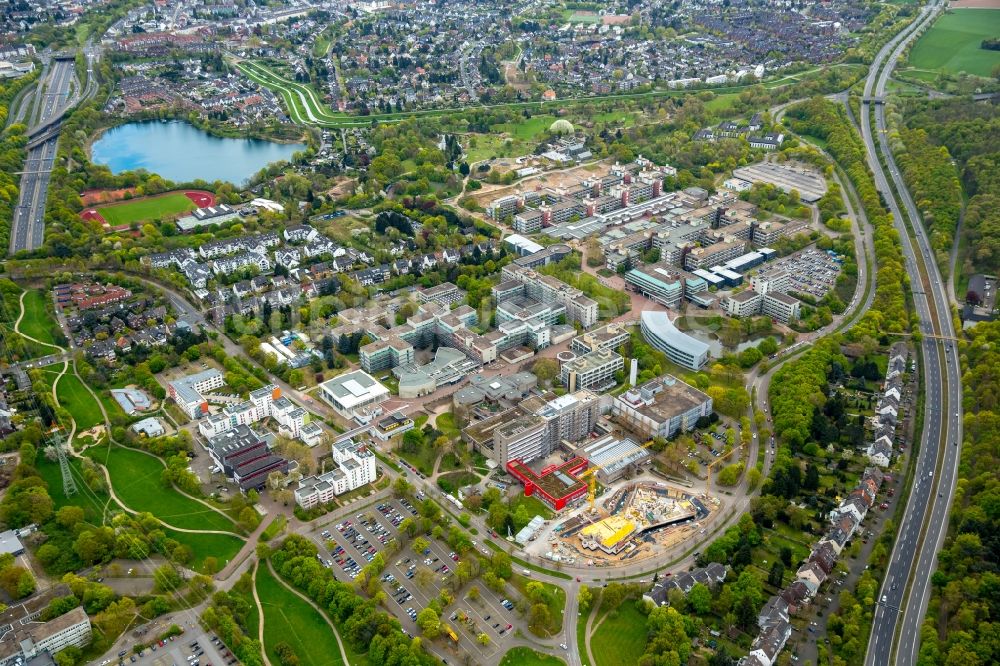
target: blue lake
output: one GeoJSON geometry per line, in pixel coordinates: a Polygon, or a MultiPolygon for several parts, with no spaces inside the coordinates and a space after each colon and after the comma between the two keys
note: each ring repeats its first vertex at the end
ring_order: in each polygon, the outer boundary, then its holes
{"type": "Polygon", "coordinates": [[[215,137],[185,122],[167,122],[149,121],[122,125],[106,131],[92,146],[91,158],[94,163],[106,165],[116,174],[130,170],[143,169],[175,182],[186,182],[198,179],[208,181],[223,180],[239,185],[270,163],[290,159],[293,153],[306,148],[302,143],[288,144],[252,139],[215,137]]]}

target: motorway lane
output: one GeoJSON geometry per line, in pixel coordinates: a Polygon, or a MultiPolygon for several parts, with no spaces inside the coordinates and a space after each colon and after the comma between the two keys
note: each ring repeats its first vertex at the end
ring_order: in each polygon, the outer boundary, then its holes
{"type": "MultiPolygon", "coordinates": [[[[961,387],[959,375],[957,345],[926,337],[921,345],[926,393],[922,445],[916,464],[914,482],[876,607],[865,664],[890,664],[901,614],[902,629],[896,663],[915,664],[919,641],[919,628],[925,611],[936,554],[945,533],[950,502],[956,476],[961,436],[961,387]],[[941,472],[934,478],[939,456],[943,451],[941,472]],[[926,539],[921,532],[929,517],[926,539]],[[907,588],[912,575],[913,589],[907,588]]],[[[888,178],[878,162],[868,113],[862,119],[862,133],[878,189],[883,192],[900,232],[906,265],[911,278],[914,303],[919,320],[919,330],[926,335],[938,331],[949,338],[954,335],[948,300],[915,206],[901,178],[888,146],[883,105],[875,105],[875,129],[893,181],[916,235],[916,249],[907,233],[900,208],[890,190],[888,178]],[[927,271],[930,293],[937,316],[932,318],[930,304],[918,271],[918,251],[927,271]]],[[[866,81],[865,98],[882,97],[889,77],[899,56],[919,27],[932,19],[940,5],[923,8],[923,15],[880,51],[866,81]],[[887,64],[880,74],[881,65],[888,57],[887,64]]]]}
{"type": "MultiPolygon", "coordinates": [[[[44,238],[44,220],[49,182],[57,151],[58,140],[57,136],[28,151],[19,190],[19,201],[13,217],[9,252],[36,249],[41,246],[44,238]]],[[[39,125],[59,116],[65,108],[68,101],[69,86],[73,77],[74,61],[56,60],[52,64],[48,85],[44,94],[38,121],[39,125]]]]}

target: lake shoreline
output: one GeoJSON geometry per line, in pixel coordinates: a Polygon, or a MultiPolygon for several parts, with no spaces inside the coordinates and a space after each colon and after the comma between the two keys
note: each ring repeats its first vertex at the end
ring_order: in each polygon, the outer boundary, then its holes
{"type": "Polygon", "coordinates": [[[142,170],[173,182],[191,182],[199,180],[206,182],[224,181],[242,187],[259,171],[276,162],[290,162],[295,153],[308,148],[306,143],[243,137],[222,136],[184,120],[176,119],[143,119],[97,129],[88,139],[85,148],[88,158],[94,164],[106,167],[114,174],[142,170]]]}

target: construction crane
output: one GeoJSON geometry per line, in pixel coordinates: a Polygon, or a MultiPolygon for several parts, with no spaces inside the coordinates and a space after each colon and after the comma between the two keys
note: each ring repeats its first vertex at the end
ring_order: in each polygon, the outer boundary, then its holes
{"type": "MultiPolygon", "coordinates": [[[[588,494],[589,511],[593,512],[596,498],[596,492],[597,480],[596,476],[597,472],[620,461],[633,455],[636,451],[630,451],[600,465],[594,465],[589,468],[580,475],[580,480],[586,480],[589,489],[588,494]]],[[[653,445],[654,440],[650,439],[645,443],[639,446],[637,450],[644,450],[653,445]]]]}

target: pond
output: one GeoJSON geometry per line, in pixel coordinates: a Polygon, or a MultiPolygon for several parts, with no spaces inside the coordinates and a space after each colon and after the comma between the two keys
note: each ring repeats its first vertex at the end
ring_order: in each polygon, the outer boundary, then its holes
{"type": "Polygon", "coordinates": [[[199,179],[211,182],[217,180],[227,181],[237,185],[245,183],[252,175],[272,162],[290,159],[293,153],[306,147],[300,143],[279,143],[255,139],[216,137],[185,122],[146,121],[126,124],[107,130],[92,146],[91,158],[94,163],[108,166],[115,175],[124,171],[142,169],[176,182],[187,182],[199,179]]]}
{"type": "Polygon", "coordinates": [[[700,324],[696,318],[687,317],[683,322],[676,322],[679,328],[688,335],[708,345],[713,358],[719,358],[725,354],[739,353],[748,348],[756,346],[766,337],[771,337],[780,345],[782,340],[780,336],[764,333],[757,334],[733,346],[724,345],[717,333],[711,327],[700,324]]]}

